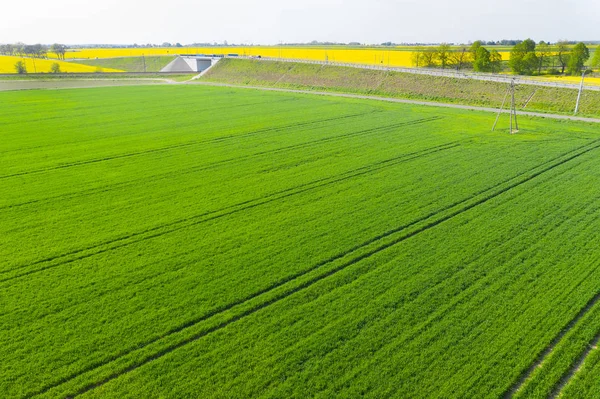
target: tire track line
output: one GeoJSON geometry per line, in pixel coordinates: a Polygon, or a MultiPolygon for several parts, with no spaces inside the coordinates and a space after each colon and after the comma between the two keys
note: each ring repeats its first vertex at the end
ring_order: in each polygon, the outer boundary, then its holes
{"type": "Polygon", "coordinates": [[[209,143],[220,142],[233,139],[238,139],[252,136],[268,132],[287,129],[300,126],[305,126],[320,123],[367,115],[374,113],[383,112],[381,111],[371,111],[371,112],[341,116],[341,117],[330,118],[307,122],[262,129],[238,135],[230,135],[218,137],[212,139],[196,141],[168,146],[152,149],[99,158],[68,163],[51,167],[37,169],[0,176],[0,179],[4,179],[40,173],[91,164],[149,154],[196,146],[209,143]]]}
{"type": "MultiPolygon", "coordinates": [[[[515,384],[513,384],[510,388],[503,396],[504,399],[512,398],[518,391],[520,391],[531,378],[535,370],[543,365],[548,357],[562,340],[568,332],[572,330],[575,326],[590,310],[590,309],[600,301],[600,292],[587,302],[587,303],[567,324],[559,333],[536,358],[527,370],[524,371],[515,384]]],[[[572,374],[567,378],[565,375],[561,381],[565,380],[564,383],[559,383],[558,386],[562,389],[566,384],[572,375],[572,374]]],[[[556,392],[557,393],[550,396],[555,397],[560,392],[556,392]]],[[[577,368],[575,367],[570,371],[574,372],[577,368]]]]}
{"type": "MultiPolygon", "coordinates": [[[[166,355],[186,345],[223,328],[243,318],[259,311],[313,285],[318,282],[378,253],[408,239],[413,237],[491,200],[587,153],[600,147],[599,140],[594,141],[542,164],[470,197],[444,209],[377,236],[357,246],[345,253],[337,255],[315,265],[309,269],[291,276],[239,301],[227,305],[198,319],[186,323],[164,334],[159,338],[147,344],[136,346],[137,351],[155,342],[183,331],[226,311],[232,310],[236,307],[270,292],[283,287],[282,292],[223,321],[214,326],[192,335],[166,347],[121,370],[112,373],[99,381],[86,385],[68,397],[75,397],[101,386],[117,378],[166,355]],[[352,259],[314,276],[295,286],[285,289],[287,283],[294,283],[297,279],[318,271],[324,266],[351,255],[361,249],[365,249],[365,252],[353,257],[352,259]],[[415,228],[385,243],[377,243],[382,239],[404,231],[411,227],[415,228]],[[372,248],[367,248],[372,244],[379,244],[372,248]],[[505,182],[506,186],[502,187],[505,182]]],[[[45,393],[88,372],[106,365],[128,354],[124,354],[94,367],[89,367],[78,373],[62,379],[58,382],[43,388],[25,397],[30,397],[45,393]]]]}
{"type": "MultiPolygon", "coordinates": [[[[196,172],[211,169],[226,164],[235,163],[253,158],[258,156],[278,153],[286,151],[305,148],[326,142],[335,141],[363,135],[385,132],[389,130],[401,127],[410,126],[442,119],[442,117],[432,117],[378,127],[340,135],[326,137],[321,139],[313,140],[271,150],[259,152],[238,157],[217,161],[207,164],[159,174],[151,176],[151,178],[165,179],[168,176],[178,175],[184,172],[196,172]]],[[[105,192],[109,191],[113,188],[122,188],[137,184],[140,181],[146,181],[149,177],[131,180],[127,182],[117,183],[99,188],[94,188],[74,193],[70,193],[53,197],[13,204],[0,207],[0,211],[6,209],[33,204],[34,203],[45,202],[62,198],[75,198],[91,194],[105,192]]]]}
{"type": "MultiPolygon", "coordinates": [[[[348,171],[336,176],[327,177],[303,184],[270,194],[265,197],[249,200],[216,210],[207,212],[171,222],[161,225],[139,232],[109,240],[102,243],[60,255],[40,260],[8,270],[1,271],[0,275],[22,268],[54,260],[60,257],[67,256],[109,244],[113,242],[158,229],[166,227],[210,214],[223,211],[273,196],[284,193],[349,174],[364,170],[368,170],[375,166],[402,159],[406,157],[422,154],[426,154],[430,151],[459,142],[451,142],[429,148],[411,153],[405,154],[386,160],[378,162],[352,170],[348,171]]],[[[437,118],[423,118],[425,119],[396,124],[389,125],[379,128],[374,128],[347,134],[342,136],[359,135],[367,133],[376,133],[390,129],[413,124],[422,123],[432,120],[437,120],[437,118]]],[[[320,143],[324,141],[333,141],[341,136],[334,136],[330,138],[320,139],[307,143],[311,145],[320,143]]],[[[286,149],[295,149],[305,147],[306,143],[286,147],[286,149]]],[[[268,154],[282,149],[276,149],[272,151],[260,152],[251,156],[268,154]]],[[[214,166],[219,166],[216,162],[214,166]]],[[[198,170],[203,170],[203,166],[198,170]]],[[[238,159],[234,157],[232,160],[238,159]]],[[[208,167],[215,167],[211,165],[208,167]]]]}
{"type": "MultiPolygon", "coordinates": [[[[0,155],[15,152],[29,151],[68,144],[77,144],[91,142],[104,139],[111,139],[115,136],[103,136],[84,140],[77,139],[77,141],[48,145],[42,145],[16,148],[4,151],[0,151],[0,155]]],[[[263,102],[242,103],[234,105],[209,108],[203,108],[202,111],[208,114],[212,112],[227,109],[239,108],[260,105],[273,104],[275,101],[261,101],[263,102]]],[[[53,117],[49,118],[40,118],[35,122],[48,121],[57,119],[62,120],[71,118],[65,117],[53,117]]],[[[112,110],[98,115],[102,116],[113,116],[112,110]]],[[[135,118],[133,119],[126,119],[126,122],[138,121],[135,118]]],[[[131,133],[126,135],[119,135],[119,137],[128,137],[132,135],[131,133]]],[[[76,127],[82,128],[86,125],[81,124],[76,127]]],[[[23,122],[21,121],[13,123],[16,124],[20,124],[23,122]]],[[[27,122],[32,122],[34,121],[28,118],[27,122]]],[[[179,104],[181,107],[189,104],[179,104]]],[[[290,111],[285,109],[280,112],[290,111]]],[[[291,100],[286,100],[282,102],[293,101],[291,100]]],[[[109,122],[113,122],[117,120],[112,120],[109,122]]],[[[129,123],[121,123],[124,125],[129,123]]]]}
{"type": "Polygon", "coordinates": [[[449,143],[441,146],[437,146],[423,151],[410,154],[406,154],[347,172],[333,177],[325,178],[277,192],[261,198],[246,201],[227,207],[171,222],[142,231],[129,234],[100,244],[66,253],[0,272],[0,275],[4,275],[34,266],[58,260],[60,262],[23,273],[0,279],[0,284],[70,263],[126,246],[157,237],[237,213],[283,199],[374,172],[405,162],[438,152],[458,147],[459,143],[449,143]],[[78,254],[82,254],[73,258],[68,257],[78,254]],[[91,250],[97,250],[90,253],[83,253],[91,250]]]}
{"type": "MultiPolygon", "coordinates": [[[[592,352],[598,349],[598,345],[600,342],[600,332],[592,339],[583,352],[578,358],[577,360],[565,375],[561,379],[557,385],[553,390],[549,397],[550,399],[554,399],[560,397],[566,387],[571,381],[576,374],[580,371],[584,364],[587,359],[592,352]]],[[[600,297],[600,294],[597,296],[600,297]]]]}
{"type": "MultiPolygon", "coordinates": [[[[184,172],[194,172],[206,170],[228,163],[236,163],[236,161],[246,160],[259,155],[265,155],[271,153],[275,153],[291,149],[302,148],[304,144],[315,144],[328,139],[324,138],[294,145],[256,153],[234,158],[217,161],[204,165],[181,169],[169,172],[161,173],[151,176],[113,184],[99,188],[94,188],[74,193],[69,193],[57,196],[2,206],[0,210],[27,205],[35,203],[44,202],[62,198],[75,198],[86,195],[97,193],[110,191],[110,188],[120,188],[134,185],[141,181],[145,181],[151,178],[155,178],[162,179],[168,176],[178,175],[184,172]]],[[[420,119],[399,124],[398,126],[411,125],[421,121],[420,119]]],[[[337,135],[328,137],[333,140],[337,138],[346,138],[352,134],[337,135]]],[[[369,132],[373,129],[369,129],[353,133],[356,135],[362,133],[369,132]]],[[[395,125],[388,125],[381,128],[391,128],[395,125]]]]}

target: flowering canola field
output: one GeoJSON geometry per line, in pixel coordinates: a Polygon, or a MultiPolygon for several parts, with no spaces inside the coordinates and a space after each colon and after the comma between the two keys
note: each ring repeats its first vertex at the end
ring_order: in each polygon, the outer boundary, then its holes
{"type": "Polygon", "coordinates": [[[60,65],[61,72],[78,73],[109,72],[123,72],[119,70],[107,68],[100,68],[93,66],[84,65],[75,63],[59,61],[55,59],[36,59],[12,56],[0,56],[0,73],[7,74],[16,73],[15,64],[19,61],[25,62],[27,71],[29,73],[46,73],[50,72],[52,64],[57,63],[60,65]]]}
{"type": "MultiPolygon", "coordinates": [[[[348,63],[357,63],[373,65],[381,65],[399,67],[412,67],[411,55],[415,47],[369,48],[364,49],[358,48],[336,47],[283,47],[269,46],[267,47],[197,47],[143,48],[99,49],[79,49],[66,52],[66,58],[79,59],[108,58],[115,57],[187,54],[237,54],[241,56],[257,56],[290,59],[299,59],[348,63]]],[[[500,52],[504,59],[508,59],[509,52],[500,52]]]]}

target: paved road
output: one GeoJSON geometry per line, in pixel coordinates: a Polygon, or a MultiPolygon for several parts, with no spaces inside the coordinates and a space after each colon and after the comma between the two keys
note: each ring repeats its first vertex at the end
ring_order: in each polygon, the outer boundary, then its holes
{"type": "MultiPolygon", "coordinates": [[[[574,83],[564,83],[539,80],[522,76],[505,75],[486,73],[464,72],[426,68],[416,68],[388,67],[375,65],[331,62],[297,59],[283,59],[263,57],[259,59],[251,57],[227,57],[230,58],[250,58],[261,61],[270,62],[276,61],[314,64],[336,66],[341,66],[364,69],[391,71],[423,75],[455,78],[462,79],[469,79],[498,82],[503,83],[509,83],[514,79],[517,84],[574,89],[579,89],[580,84],[574,83]]],[[[600,86],[585,84],[584,80],[584,90],[600,91],[600,86]]]]}
{"type": "MultiPolygon", "coordinates": [[[[264,87],[256,86],[247,86],[207,82],[201,82],[197,81],[191,82],[189,81],[184,83],[188,85],[201,85],[251,89],[271,91],[296,93],[350,98],[364,99],[391,102],[409,104],[470,110],[498,113],[498,108],[472,106],[456,104],[411,100],[395,98],[373,96],[354,94],[301,90],[264,87]]],[[[522,115],[554,119],[579,121],[595,123],[600,123],[600,119],[556,114],[551,114],[520,111],[517,115],[522,115]]],[[[509,109],[504,109],[502,113],[508,113],[509,109]]]]}

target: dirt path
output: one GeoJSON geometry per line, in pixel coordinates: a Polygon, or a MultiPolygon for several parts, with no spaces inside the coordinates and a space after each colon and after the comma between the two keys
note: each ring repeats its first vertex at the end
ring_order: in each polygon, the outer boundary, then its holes
{"type": "MultiPolygon", "coordinates": [[[[183,84],[194,85],[200,85],[239,88],[295,93],[340,97],[382,101],[399,103],[448,108],[498,113],[498,108],[472,106],[446,103],[421,101],[404,99],[354,94],[303,90],[253,86],[234,85],[230,84],[193,81],[195,82],[186,82],[183,84]]],[[[556,114],[529,112],[522,111],[517,114],[522,115],[563,120],[569,120],[596,123],[600,123],[600,118],[590,118],[573,116],[556,114]]],[[[505,109],[502,113],[508,113],[509,111],[505,109]]]]}
{"type": "Polygon", "coordinates": [[[177,83],[170,79],[157,79],[82,79],[64,80],[60,79],[52,80],[0,80],[0,91],[30,90],[37,89],[61,89],[86,88],[123,86],[177,83]]]}
{"type": "MultiPolygon", "coordinates": [[[[351,98],[371,100],[418,105],[449,108],[478,111],[497,113],[499,109],[488,107],[481,107],[447,103],[423,101],[345,93],[276,88],[268,87],[237,85],[220,83],[204,82],[192,79],[182,82],[177,82],[171,79],[150,78],[148,79],[125,79],[103,80],[99,79],[55,80],[40,81],[32,80],[0,80],[0,91],[28,90],[37,89],[61,89],[107,87],[162,84],[185,85],[198,85],[224,87],[304,94],[351,98]]],[[[595,123],[600,123],[600,118],[590,118],[556,114],[529,112],[521,111],[519,115],[538,117],[562,120],[568,120],[595,123]]],[[[503,110],[502,113],[508,113],[508,110],[503,110]]]]}

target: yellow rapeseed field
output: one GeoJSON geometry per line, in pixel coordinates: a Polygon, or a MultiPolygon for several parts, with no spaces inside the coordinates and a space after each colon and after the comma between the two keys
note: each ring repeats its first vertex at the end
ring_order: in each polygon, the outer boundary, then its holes
{"type": "Polygon", "coordinates": [[[46,73],[50,72],[53,63],[58,63],[60,66],[61,72],[78,73],[109,72],[123,72],[118,70],[106,68],[101,68],[69,62],[58,61],[53,59],[39,59],[25,58],[13,56],[0,56],[0,73],[7,74],[16,73],[15,64],[16,62],[21,61],[25,62],[26,68],[28,73],[46,73]]]}
{"type": "MultiPolygon", "coordinates": [[[[236,54],[244,56],[257,56],[290,59],[297,59],[378,65],[401,67],[412,67],[412,53],[415,48],[407,47],[375,48],[353,48],[333,47],[329,48],[309,47],[284,47],[270,46],[268,47],[196,47],[144,48],[100,49],[79,49],[66,52],[66,57],[70,59],[86,59],[119,57],[188,54],[236,54]]],[[[504,59],[508,59],[508,52],[500,52],[504,59]]]]}

